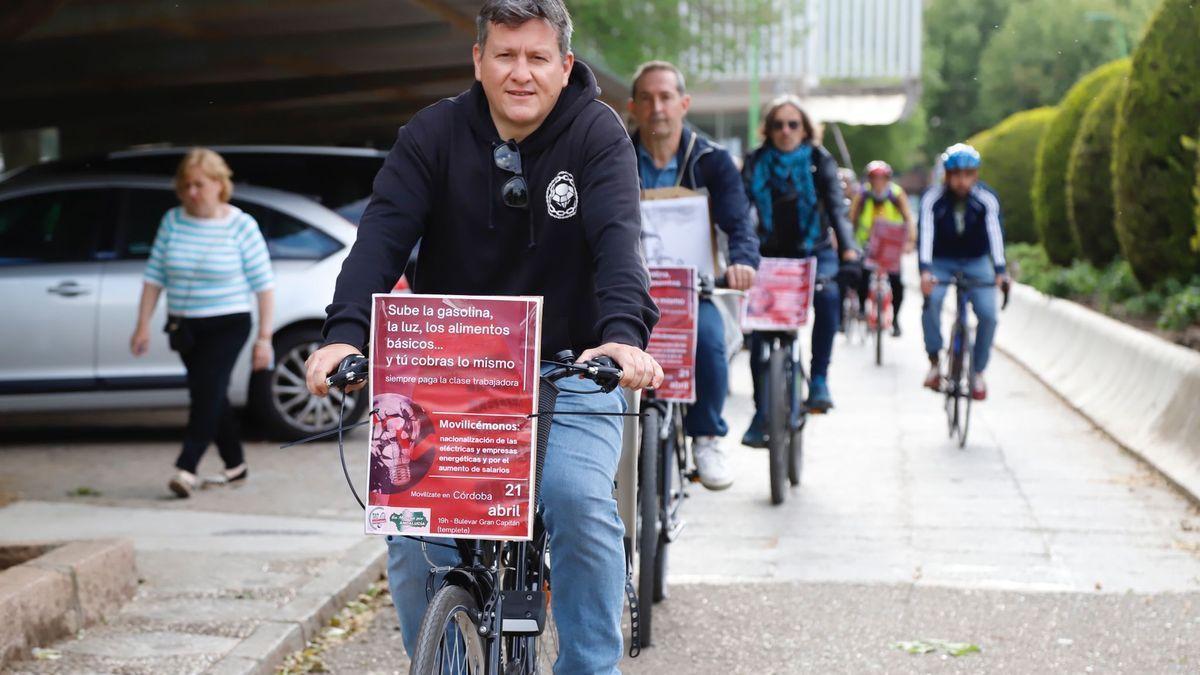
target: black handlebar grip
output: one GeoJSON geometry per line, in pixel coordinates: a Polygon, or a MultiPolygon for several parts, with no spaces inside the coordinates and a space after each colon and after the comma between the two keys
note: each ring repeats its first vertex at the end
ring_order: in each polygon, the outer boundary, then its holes
{"type": "Polygon", "coordinates": [[[355,384],[366,379],[369,362],[365,356],[353,354],[343,358],[335,372],[327,378],[326,382],[328,387],[341,388],[351,384],[355,384]]]}

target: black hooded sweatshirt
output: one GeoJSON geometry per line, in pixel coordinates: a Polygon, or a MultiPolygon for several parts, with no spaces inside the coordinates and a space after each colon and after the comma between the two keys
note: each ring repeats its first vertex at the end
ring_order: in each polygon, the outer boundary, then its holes
{"type": "Polygon", "coordinates": [[[610,341],[644,348],[659,314],[648,292],[648,275],[640,250],[639,183],[634,150],[623,124],[613,109],[596,99],[599,90],[591,70],[577,61],[560,98],[541,126],[519,144],[524,176],[529,186],[527,210],[505,205],[500,189],[513,175],[494,166],[493,149],[501,142],[480,83],[476,82],[467,92],[425,108],[399,130],[398,137],[374,183],[372,198],[360,222],[356,241],[342,267],[324,328],[325,343],[346,343],[362,349],[368,341],[371,293],[390,291],[403,272],[413,246],[420,240],[414,289],[416,293],[544,296],[542,351],[546,358],[565,348],[578,352],[610,341]]]}

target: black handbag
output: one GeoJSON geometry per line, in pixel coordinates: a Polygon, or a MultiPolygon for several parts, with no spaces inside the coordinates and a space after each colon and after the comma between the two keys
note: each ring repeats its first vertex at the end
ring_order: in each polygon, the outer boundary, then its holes
{"type": "Polygon", "coordinates": [[[172,350],[182,355],[191,351],[195,345],[195,336],[189,324],[185,322],[183,317],[176,315],[169,315],[163,331],[168,335],[169,346],[172,350]]]}

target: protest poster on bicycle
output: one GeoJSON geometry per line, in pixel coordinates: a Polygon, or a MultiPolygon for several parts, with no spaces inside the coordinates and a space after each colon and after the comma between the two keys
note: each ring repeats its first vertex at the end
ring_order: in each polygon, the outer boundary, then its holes
{"type": "Polygon", "coordinates": [[[651,335],[647,350],[660,364],[664,373],[664,382],[654,393],[659,399],[688,403],[695,402],[695,358],[698,314],[696,280],[696,269],[691,266],[649,266],[650,294],[658,306],[660,318],[651,335]]]}
{"type": "Polygon", "coordinates": [[[743,304],[742,325],[743,330],[795,330],[807,324],[816,281],[816,258],[769,258],[763,257],[752,287],[748,292],[746,300],[743,304]]]}
{"type": "Polygon", "coordinates": [[[642,227],[641,238],[643,253],[649,266],[694,266],[698,273],[714,277],[717,266],[717,251],[708,209],[708,196],[685,188],[657,188],[643,191],[641,203],[642,227]]]}
{"type": "Polygon", "coordinates": [[[534,506],[533,483],[540,359],[541,298],[387,294],[373,295],[371,335],[369,481],[365,527],[367,534],[433,535],[454,538],[519,540],[531,538],[534,506]]]}
{"type": "Polygon", "coordinates": [[[877,218],[873,223],[867,248],[867,265],[871,267],[877,267],[889,273],[900,273],[901,260],[909,235],[907,227],[902,223],[877,218]]]}

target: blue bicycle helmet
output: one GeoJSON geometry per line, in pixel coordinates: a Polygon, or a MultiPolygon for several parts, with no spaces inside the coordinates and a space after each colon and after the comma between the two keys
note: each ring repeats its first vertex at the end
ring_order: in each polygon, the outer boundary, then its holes
{"type": "Polygon", "coordinates": [[[969,145],[961,143],[957,143],[947,148],[942,157],[943,168],[947,171],[967,169],[979,169],[981,165],[981,157],[978,151],[973,147],[969,145]]]}

